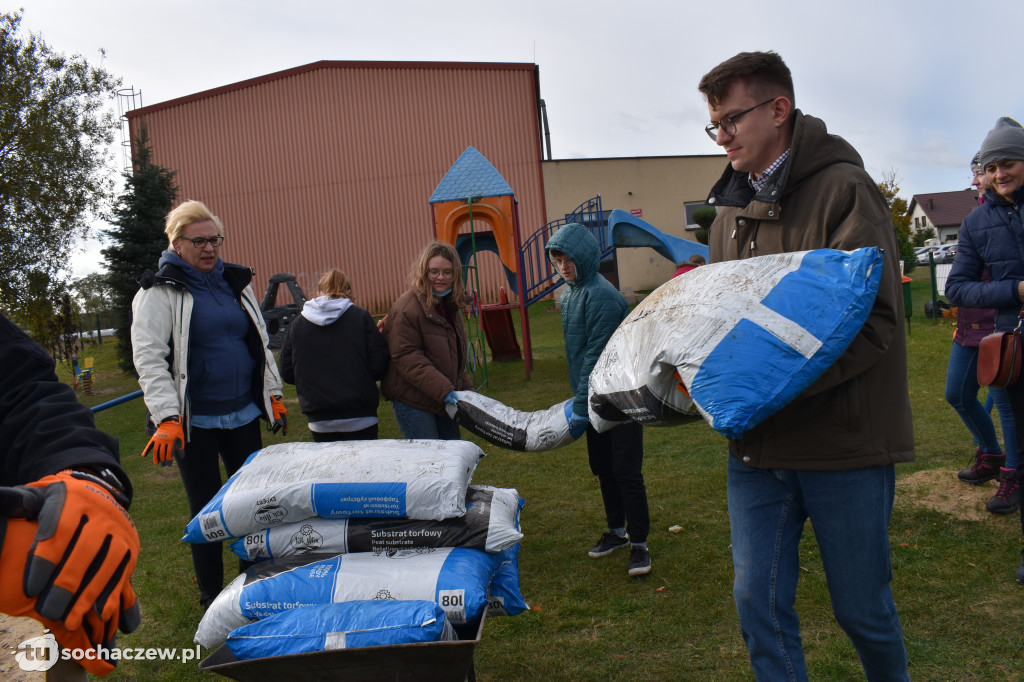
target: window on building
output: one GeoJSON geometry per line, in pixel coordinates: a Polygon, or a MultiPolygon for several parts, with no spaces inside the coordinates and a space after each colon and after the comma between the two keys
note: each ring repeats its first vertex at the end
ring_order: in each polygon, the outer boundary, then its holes
{"type": "Polygon", "coordinates": [[[692,216],[694,211],[709,206],[705,201],[696,201],[694,202],[687,202],[684,204],[685,212],[685,230],[695,230],[699,228],[699,225],[694,221],[692,216]]]}

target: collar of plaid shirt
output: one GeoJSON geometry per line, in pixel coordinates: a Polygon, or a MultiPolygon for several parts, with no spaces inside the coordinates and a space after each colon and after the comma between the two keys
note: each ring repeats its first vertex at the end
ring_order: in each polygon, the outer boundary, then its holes
{"type": "Polygon", "coordinates": [[[751,172],[748,176],[748,182],[755,192],[759,192],[767,185],[768,181],[774,172],[787,160],[791,150],[787,148],[756,180],[751,172]]]}

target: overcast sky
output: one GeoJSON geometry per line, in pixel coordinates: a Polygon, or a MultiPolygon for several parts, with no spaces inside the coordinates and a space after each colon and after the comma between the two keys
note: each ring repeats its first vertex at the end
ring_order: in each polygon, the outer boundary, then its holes
{"type": "MultiPolygon", "coordinates": [[[[858,149],[872,178],[895,171],[903,197],[969,187],[969,161],[999,116],[1024,117],[1024,89],[1020,85],[1019,37],[1024,16],[1024,2],[1000,0],[973,5],[947,0],[762,1],[618,0],[369,0],[327,0],[280,2],[255,0],[23,0],[23,29],[38,33],[56,50],[82,55],[102,65],[138,91],[144,106],[320,60],[469,61],[538,63],[542,96],[547,105],[554,158],[713,154],[719,151],[703,131],[709,112],[695,85],[706,71],[739,51],[775,50],[793,72],[798,108],[825,120],[831,132],[845,137],[858,149]]],[[[97,270],[95,246],[74,259],[75,275],[97,270]]]]}

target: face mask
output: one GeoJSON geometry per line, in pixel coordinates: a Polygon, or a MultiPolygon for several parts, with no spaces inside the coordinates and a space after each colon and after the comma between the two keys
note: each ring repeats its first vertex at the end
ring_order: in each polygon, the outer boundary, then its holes
{"type": "Polygon", "coordinates": [[[452,292],[452,287],[449,287],[449,288],[442,292],[434,292],[434,295],[439,298],[442,298],[446,296],[452,292]]]}

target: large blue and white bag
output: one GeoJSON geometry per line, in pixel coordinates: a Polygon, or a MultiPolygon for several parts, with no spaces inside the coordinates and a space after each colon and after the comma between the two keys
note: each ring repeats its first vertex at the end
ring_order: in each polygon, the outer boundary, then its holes
{"type": "Polygon", "coordinates": [[[672,425],[702,416],[716,431],[735,439],[792,401],[838,359],[861,329],[873,306],[881,276],[884,256],[877,247],[865,247],[851,252],[827,249],[771,255],[707,265],[664,283],[632,311],[610,338],[589,379],[590,421],[599,432],[629,418],[646,425],[672,425]]]}
{"type": "Polygon", "coordinates": [[[302,606],[380,599],[433,601],[444,610],[448,620],[455,626],[476,621],[488,606],[487,590],[504,557],[474,549],[447,548],[403,551],[392,554],[361,553],[340,555],[310,562],[309,558],[294,557],[276,562],[260,562],[233,580],[212,602],[199,624],[194,641],[207,648],[219,647],[232,631],[251,621],[302,606]]]}
{"type": "Polygon", "coordinates": [[[518,543],[501,553],[501,563],[492,579],[488,589],[489,606],[487,611],[488,617],[503,616],[515,616],[529,609],[521,592],[518,559],[520,544],[518,543]]]}
{"type": "Polygon", "coordinates": [[[549,450],[570,444],[576,440],[569,432],[568,425],[572,399],[558,403],[546,409],[530,412],[520,411],[506,405],[495,399],[473,391],[456,391],[457,405],[446,404],[446,410],[450,417],[472,433],[492,444],[516,451],[532,452],[549,450]]]}
{"type": "Polygon", "coordinates": [[[240,627],[231,632],[226,641],[227,648],[239,660],[340,649],[453,640],[456,636],[442,609],[432,601],[373,600],[348,602],[295,608],[240,627]]]}
{"type": "Polygon", "coordinates": [[[301,442],[274,444],[255,452],[187,526],[184,540],[188,542],[214,542],[243,536],[262,529],[317,516],[328,518],[402,518],[439,520],[464,515],[466,490],[483,451],[472,442],[452,440],[373,440],[317,443],[301,442]]]}
{"type": "Polygon", "coordinates": [[[315,517],[258,531],[230,543],[230,550],[245,560],[256,561],[300,555],[369,552],[393,552],[412,549],[447,547],[462,547],[500,553],[522,540],[519,519],[523,501],[515,489],[503,489],[479,485],[469,485],[465,500],[466,513],[462,516],[439,521],[402,519],[328,519],[315,517]]]}

